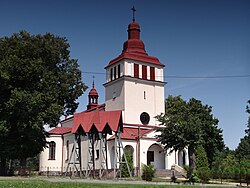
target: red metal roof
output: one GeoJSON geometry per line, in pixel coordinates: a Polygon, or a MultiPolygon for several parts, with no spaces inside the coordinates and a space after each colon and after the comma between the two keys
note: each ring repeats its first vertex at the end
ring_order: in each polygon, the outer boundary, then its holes
{"type": "Polygon", "coordinates": [[[104,130],[108,128],[109,130],[113,131],[117,131],[119,128],[120,126],[122,132],[122,124],[123,126],[122,119],[122,115],[120,110],[116,111],[99,111],[99,109],[97,109],[97,110],[89,112],[85,112],[77,113],[74,115],[72,129],[71,133],[76,133],[80,127],[82,128],[85,133],[87,133],[93,131],[93,129],[97,130],[99,132],[104,132],[104,130]]]}
{"type": "Polygon", "coordinates": [[[128,25],[128,40],[124,42],[123,46],[123,50],[121,54],[116,58],[110,61],[106,68],[115,63],[118,62],[123,59],[129,59],[146,62],[152,64],[164,67],[165,65],[161,64],[158,58],[151,56],[150,56],[146,53],[145,46],[142,40],[140,40],[140,27],[138,23],[134,22],[133,22],[128,25]]]}
{"type": "MultiPolygon", "coordinates": [[[[131,128],[125,127],[124,126],[123,131],[120,135],[121,139],[132,140],[136,140],[138,137],[138,128],[131,128]]],[[[140,136],[143,137],[143,135],[144,135],[154,130],[155,129],[145,129],[141,128],[140,131],[140,136]]],[[[111,140],[115,138],[113,135],[109,140],[111,140]]]]}
{"type": "Polygon", "coordinates": [[[71,127],[57,127],[49,131],[49,134],[62,135],[68,133],[72,132],[71,131],[71,127]]]}

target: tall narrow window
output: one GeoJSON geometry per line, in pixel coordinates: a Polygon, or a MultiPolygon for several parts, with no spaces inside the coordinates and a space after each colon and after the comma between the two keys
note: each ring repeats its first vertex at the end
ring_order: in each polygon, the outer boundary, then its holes
{"type": "Polygon", "coordinates": [[[121,75],[120,64],[118,66],[118,77],[119,79],[121,75]]]}
{"type": "Polygon", "coordinates": [[[113,69],[111,67],[110,72],[110,79],[112,82],[113,78],[113,69]]]}
{"type": "Polygon", "coordinates": [[[114,79],[116,79],[117,78],[116,67],[115,65],[114,70],[114,79]]]}
{"type": "Polygon", "coordinates": [[[146,91],[144,91],[144,99],[146,99],[146,91]]]}
{"type": "Polygon", "coordinates": [[[55,153],[56,145],[54,141],[53,141],[49,143],[49,160],[55,160],[55,153]]]}
{"type": "Polygon", "coordinates": [[[142,66],[142,79],[146,80],[147,78],[147,66],[143,65],[142,66]]]}
{"type": "Polygon", "coordinates": [[[150,67],[150,80],[153,80],[154,82],[155,78],[155,67],[150,67]]]}
{"type": "Polygon", "coordinates": [[[96,151],[96,155],[95,158],[96,160],[99,159],[100,152],[98,148],[96,151]]]}
{"type": "Polygon", "coordinates": [[[135,78],[139,78],[139,64],[134,64],[134,76],[135,78]]]}
{"type": "Polygon", "coordinates": [[[65,160],[68,160],[69,158],[69,140],[67,140],[66,145],[66,156],[65,160]]]}

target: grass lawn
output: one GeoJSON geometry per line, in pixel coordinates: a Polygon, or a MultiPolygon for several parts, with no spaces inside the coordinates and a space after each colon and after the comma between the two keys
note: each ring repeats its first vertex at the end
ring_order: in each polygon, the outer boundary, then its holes
{"type": "MultiPolygon", "coordinates": [[[[102,184],[92,183],[72,182],[66,182],[68,183],[62,182],[51,182],[39,180],[19,180],[1,179],[0,182],[0,188],[111,188],[109,187],[116,188],[153,188],[174,187],[178,188],[179,187],[184,188],[186,187],[191,188],[189,187],[196,188],[200,188],[200,186],[176,185],[147,185],[142,183],[141,185],[135,184],[131,185],[125,184],[102,184]]],[[[220,188],[222,188],[222,186],[217,186],[220,188]]],[[[217,188],[216,187],[212,187],[215,188],[217,188]]]]}

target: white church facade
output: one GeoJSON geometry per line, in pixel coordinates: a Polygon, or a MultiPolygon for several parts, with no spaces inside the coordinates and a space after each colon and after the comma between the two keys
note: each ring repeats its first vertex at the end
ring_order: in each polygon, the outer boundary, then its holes
{"type": "Polygon", "coordinates": [[[132,174],[141,174],[142,164],[152,164],[155,169],[170,169],[174,166],[180,169],[184,165],[188,165],[188,159],[187,150],[173,152],[169,154],[160,143],[157,142],[156,135],[160,133],[155,130],[160,127],[160,123],[156,120],[155,116],[165,112],[164,78],[164,66],[156,57],[150,56],[146,53],[144,44],[140,37],[140,25],[134,21],[128,25],[128,39],[124,42],[122,53],[116,58],[110,61],[105,68],[106,72],[105,93],[105,104],[98,104],[98,93],[93,85],[89,93],[89,103],[86,110],[62,121],[61,127],[57,127],[51,130],[47,139],[48,145],[40,155],[39,172],[44,173],[49,172],[53,174],[62,174],[77,171],[86,175],[93,175],[93,171],[100,170],[99,175],[103,172],[100,171],[104,169],[111,175],[112,169],[116,171],[120,164],[118,161],[119,155],[122,156],[124,147],[130,152],[133,164],[133,170],[132,174]]]}

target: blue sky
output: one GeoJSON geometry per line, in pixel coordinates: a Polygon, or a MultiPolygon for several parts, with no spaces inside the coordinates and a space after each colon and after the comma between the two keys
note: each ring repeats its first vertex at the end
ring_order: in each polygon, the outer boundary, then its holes
{"type": "MultiPolygon", "coordinates": [[[[70,44],[71,58],[77,59],[83,72],[83,81],[91,88],[92,76],[95,75],[95,84],[100,96],[99,103],[104,103],[104,93],[105,72],[104,68],[110,60],[118,56],[121,52],[123,43],[127,38],[127,26],[132,20],[132,14],[130,8],[134,5],[136,9],[136,21],[141,25],[141,38],[144,42],[148,54],[157,57],[165,66],[165,80],[167,84],[165,88],[165,95],[180,95],[187,100],[192,97],[200,100],[205,104],[213,106],[213,115],[220,120],[219,127],[223,129],[225,143],[231,149],[235,149],[244,134],[248,116],[245,112],[246,103],[250,96],[250,77],[212,78],[204,78],[206,77],[250,75],[250,0],[136,0],[86,0],[82,1],[50,0],[37,1],[33,0],[0,0],[0,37],[9,36],[24,29],[32,34],[43,34],[48,32],[67,38],[70,44]],[[177,76],[177,79],[170,76],[177,76]],[[96,74],[86,72],[96,72],[96,74]]],[[[86,106],[88,90],[79,100],[80,104],[78,111],[84,110],[86,106]]]]}

